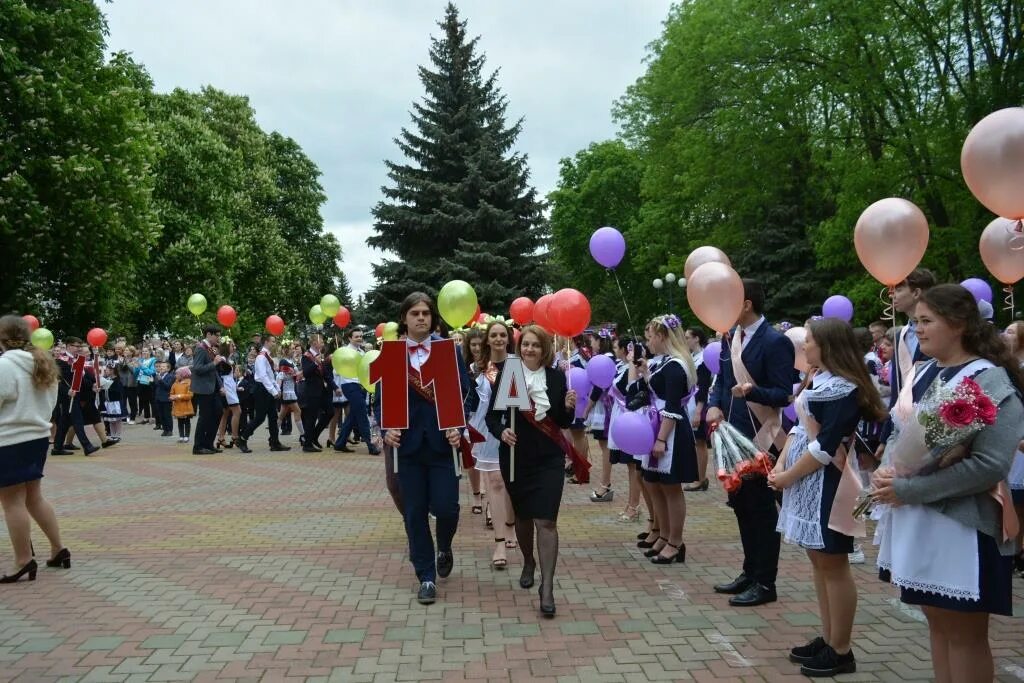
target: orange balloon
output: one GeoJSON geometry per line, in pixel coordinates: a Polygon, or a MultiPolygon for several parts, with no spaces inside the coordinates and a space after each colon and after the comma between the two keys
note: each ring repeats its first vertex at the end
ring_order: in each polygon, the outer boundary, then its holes
{"type": "Polygon", "coordinates": [[[862,264],[874,278],[886,286],[894,286],[902,282],[919,264],[926,250],[929,237],[928,223],[922,211],[912,202],[899,198],[886,198],[871,204],[861,215],[857,222],[854,232],[855,249],[862,264]]]}
{"type": "Polygon", "coordinates": [[[785,335],[792,342],[795,350],[795,360],[794,367],[798,370],[805,373],[809,371],[809,365],[806,356],[805,348],[806,336],[807,330],[803,327],[793,327],[785,331],[785,335]]]}
{"type": "Polygon", "coordinates": [[[977,123],[966,138],[961,153],[961,166],[965,182],[978,201],[995,214],[1009,218],[1024,219],[1024,107],[1010,107],[990,114],[977,123]]]}
{"type": "Polygon", "coordinates": [[[730,266],[720,262],[708,262],[696,268],[687,280],[686,294],[690,307],[703,323],[717,332],[726,333],[738,320],[744,305],[744,290],[740,276],[730,266]]]}
{"type": "Polygon", "coordinates": [[[982,232],[979,243],[980,256],[986,267],[993,276],[1003,284],[1011,285],[1024,278],[1024,234],[1016,231],[1017,221],[1003,218],[996,218],[982,232]]]}
{"type": "Polygon", "coordinates": [[[702,265],[711,262],[719,262],[731,267],[731,262],[726,254],[721,250],[716,247],[710,246],[701,246],[692,251],[684,263],[684,276],[688,282],[694,271],[702,265]]]}

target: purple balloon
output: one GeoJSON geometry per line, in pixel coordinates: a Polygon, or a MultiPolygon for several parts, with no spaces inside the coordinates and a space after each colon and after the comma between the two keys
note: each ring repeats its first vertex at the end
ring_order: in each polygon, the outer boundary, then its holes
{"type": "Polygon", "coordinates": [[[654,446],[655,436],[649,419],[642,412],[627,412],[618,416],[611,424],[611,437],[619,449],[626,453],[636,456],[650,453],[654,446]]]}
{"type": "Polygon", "coordinates": [[[577,400],[575,412],[576,418],[582,418],[586,411],[586,407],[592,387],[592,385],[585,369],[576,367],[573,367],[570,371],[568,379],[570,384],[571,389],[577,392],[577,400]]]}
{"type": "Polygon", "coordinates": [[[991,304],[993,296],[993,292],[989,284],[983,280],[978,278],[970,278],[960,283],[964,288],[968,289],[977,301],[985,301],[991,304]]]}
{"type": "Polygon", "coordinates": [[[796,423],[798,420],[798,416],[796,410],[795,404],[789,404],[784,408],[783,413],[791,422],[796,423]]]}
{"type": "Polygon", "coordinates": [[[599,355],[592,358],[588,363],[586,370],[587,375],[591,383],[595,386],[601,389],[608,389],[614,380],[616,372],[616,364],[612,359],[605,355],[599,355]]]}
{"type": "Polygon", "coordinates": [[[832,295],[824,303],[822,309],[823,318],[837,318],[846,322],[850,322],[853,318],[854,308],[852,303],[847,297],[840,295],[832,295]]]}
{"type": "Polygon", "coordinates": [[[593,233],[589,244],[590,251],[595,261],[606,268],[616,268],[625,256],[626,244],[624,238],[620,231],[613,227],[601,227],[593,233]]]}
{"type": "Polygon", "coordinates": [[[721,348],[721,342],[715,341],[706,346],[703,351],[703,363],[714,376],[720,373],[721,348]]]}

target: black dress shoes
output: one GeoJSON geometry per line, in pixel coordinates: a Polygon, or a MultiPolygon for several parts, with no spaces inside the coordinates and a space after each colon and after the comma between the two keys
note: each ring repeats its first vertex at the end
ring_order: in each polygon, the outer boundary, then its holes
{"type": "Polygon", "coordinates": [[[750,607],[757,606],[777,601],[777,595],[774,587],[769,588],[757,583],[752,583],[743,593],[736,595],[729,600],[729,604],[733,606],[746,606],[750,607]]]}
{"type": "Polygon", "coordinates": [[[349,453],[354,453],[354,451],[347,446],[343,445],[340,447],[336,445],[335,445],[334,449],[338,452],[349,453]]]}
{"type": "Polygon", "coordinates": [[[437,573],[439,577],[446,578],[451,574],[454,564],[454,559],[452,551],[445,552],[438,552],[436,561],[437,573]]]}
{"type": "Polygon", "coordinates": [[[306,445],[302,447],[302,452],[309,453],[317,453],[322,451],[316,448],[311,445],[306,445]]]}
{"type": "Polygon", "coordinates": [[[52,450],[50,455],[55,456],[73,455],[73,452],[69,450],[52,450]]]}
{"type": "Polygon", "coordinates": [[[238,448],[241,453],[248,454],[252,453],[252,450],[248,447],[246,438],[240,436],[236,441],[238,448]]]}
{"type": "Polygon", "coordinates": [[[417,595],[417,599],[420,604],[426,605],[433,604],[436,600],[437,591],[435,583],[428,581],[423,581],[417,595]]]}
{"type": "Polygon", "coordinates": [[[214,450],[206,448],[201,448],[197,449],[194,449],[193,452],[194,455],[215,455],[217,452],[214,450]]]}
{"type": "Polygon", "coordinates": [[[270,446],[270,452],[283,452],[292,450],[290,446],[285,446],[279,443],[277,443],[270,446]]]}
{"type": "Polygon", "coordinates": [[[730,594],[734,595],[742,593],[748,589],[753,582],[749,577],[742,573],[735,579],[729,583],[714,585],[714,592],[721,594],[730,594]]]}

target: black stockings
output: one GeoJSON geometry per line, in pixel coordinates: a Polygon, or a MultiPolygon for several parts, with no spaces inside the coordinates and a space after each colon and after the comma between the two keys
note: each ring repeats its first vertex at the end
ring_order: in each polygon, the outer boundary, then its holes
{"type": "Polygon", "coordinates": [[[536,542],[541,572],[541,599],[544,604],[551,604],[553,600],[553,584],[559,545],[557,526],[555,520],[529,519],[516,518],[516,533],[524,561],[524,574],[529,569],[530,575],[536,566],[536,561],[534,557],[534,538],[536,529],[536,542]]]}

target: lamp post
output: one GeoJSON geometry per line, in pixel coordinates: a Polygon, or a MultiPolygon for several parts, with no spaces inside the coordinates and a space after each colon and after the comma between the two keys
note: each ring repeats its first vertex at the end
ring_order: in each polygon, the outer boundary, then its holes
{"type": "Polygon", "coordinates": [[[657,278],[652,281],[652,286],[660,292],[667,285],[669,310],[667,311],[671,314],[674,307],[674,285],[678,282],[680,288],[685,287],[685,278],[679,278],[673,273],[669,272],[663,278],[657,278]]]}

